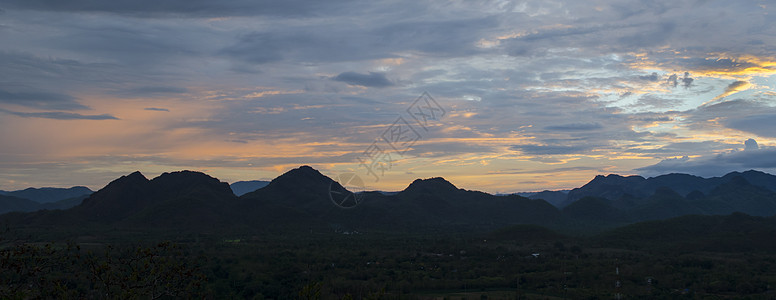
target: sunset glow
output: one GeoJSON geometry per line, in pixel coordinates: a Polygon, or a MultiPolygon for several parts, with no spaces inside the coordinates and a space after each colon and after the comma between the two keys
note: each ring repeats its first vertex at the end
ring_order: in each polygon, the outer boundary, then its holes
{"type": "Polygon", "coordinates": [[[416,178],[443,177],[461,188],[501,193],[578,187],[599,174],[638,174],[646,176],[678,172],[708,177],[752,169],[776,173],[776,11],[764,1],[733,2],[727,1],[596,1],[594,5],[581,1],[397,2],[293,1],[291,6],[277,2],[214,2],[189,9],[119,1],[75,1],[70,6],[41,4],[49,1],[2,1],[0,11],[0,190],[85,185],[96,190],[118,177],[139,170],[149,177],[184,169],[202,171],[227,182],[271,179],[299,165],[310,165],[329,177],[352,171],[364,178],[369,190],[401,190],[416,178]],[[425,91],[446,111],[443,117],[418,130],[420,138],[375,179],[358,160],[400,116],[414,123],[407,110],[425,91]]]}

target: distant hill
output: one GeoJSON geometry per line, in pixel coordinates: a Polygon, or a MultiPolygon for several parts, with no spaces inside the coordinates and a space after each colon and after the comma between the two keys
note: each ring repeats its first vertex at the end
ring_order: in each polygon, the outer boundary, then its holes
{"type": "Polygon", "coordinates": [[[230,188],[236,196],[241,196],[248,193],[264,187],[268,185],[270,181],[262,181],[254,180],[252,181],[240,181],[230,184],[230,188]]]}
{"type": "Polygon", "coordinates": [[[721,177],[706,179],[680,174],[674,174],[647,179],[638,176],[624,177],[613,175],[596,177],[591,183],[570,193],[569,197],[585,194],[602,196],[586,196],[579,200],[571,202],[563,208],[564,212],[569,208],[574,208],[574,219],[589,218],[598,222],[635,222],[666,219],[690,214],[713,215],[724,215],[740,212],[756,216],[769,216],[776,215],[776,192],[761,186],[751,184],[745,177],[745,173],[734,173],[721,177]],[[599,199],[590,203],[585,203],[584,199],[599,199]],[[586,209],[580,212],[578,206],[582,206],[586,209]]]}
{"type": "Polygon", "coordinates": [[[350,193],[338,183],[306,165],[281,175],[264,188],[244,195],[240,199],[243,203],[243,211],[252,211],[259,219],[273,220],[273,224],[280,222],[290,223],[294,226],[305,224],[329,227],[392,230],[411,230],[425,228],[461,227],[467,230],[498,225],[529,223],[538,223],[547,224],[559,216],[558,211],[546,202],[539,200],[532,200],[517,196],[495,196],[485,193],[460,189],[442,178],[418,179],[403,190],[394,194],[385,194],[378,192],[369,192],[358,195],[363,200],[360,204],[349,209],[344,209],[335,205],[328,191],[332,190],[337,195],[350,193]]]}
{"type": "Polygon", "coordinates": [[[535,193],[525,193],[529,195],[521,195],[530,199],[541,199],[546,201],[556,207],[562,207],[563,203],[568,199],[568,191],[552,191],[546,190],[541,192],[535,193]]]}
{"type": "Polygon", "coordinates": [[[178,172],[165,173],[153,179],[149,180],[138,171],[115,180],[86,199],[78,206],[65,212],[79,219],[99,224],[115,224],[133,227],[149,227],[160,226],[176,228],[210,228],[228,224],[232,221],[229,208],[235,205],[237,198],[232,192],[228,184],[200,172],[182,171],[178,172]]]}
{"type": "Polygon", "coordinates": [[[625,197],[629,197],[633,199],[645,199],[651,196],[660,188],[669,188],[683,197],[693,192],[698,192],[706,194],[712,192],[715,188],[736,178],[741,177],[753,185],[776,192],[776,176],[758,171],[751,170],[744,172],[732,172],[721,177],[704,178],[686,174],[670,174],[647,178],[639,176],[623,176],[612,174],[605,176],[599,175],[583,186],[570,191],[566,200],[561,206],[565,206],[585,197],[597,197],[615,200],[625,197]]]}
{"type": "Polygon", "coordinates": [[[80,186],[68,188],[52,188],[48,187],[40,188],[28,188],[23,190],[11,191],[0,191],[0,195],[12,196],[15,197],[22,198],[34,201],[38,203],[51,203],[67,199],[79,197],[93,193],[93,191],[86,187],[80,186]]]}
{"type": "Polygon", "coordinates": [[[41,210],[67,209],[79,205],[84,199],[88,197],[88,194],[65,199],[54,202],[42,203],[27,199],[13,196],[4,195],[0,195],[0,214],[11,212],[31,212],[41,210]]]}
{"type": "Polygon", "coordinates": [[[0,195],[0,214],[10,212],[17,211],[26,212],[38,210],[40,203],[27,199],[4,195],[0,195]]]}
{"type": "MultiPolygon", "coordinates": [[[[272,230],[319,231],[394,231],[404,232],[427,231],[488,231],[509,226],[530,224],[574,232],[598,232],[621,225],[650,220],[661,220],[689,214],[708,215],[722,215],[740,212],[757,216],[776,216],[776,192],[768,188],[772,175],[751,171],[707,179],[683,174],[672,174],[650,178],[617,175],[599,176],[586,185],[569,193],[568,197],[586,195],[560,209],[541,199],[531,199],[516,195],[497,195],[462,189],[441,177],[415,180],[404,189],[395,193],[367,192],[353,194],[337,182],[308,166],[302,166],[284,173],[260,188],[237,197],[229,184],[199,172],[185,171],[166,173],[150,180],[139,172],[120,177],[98,191],[91,194],[75,207],[63,210],[50,210],[77,204],[81,199],[73,198],[52,203],[39,204],[16,197],[1,196],[0,203],[6,207],[2,212],[50,209],[31,213],[14,213],[0,216],[0,223],[22,225],[69,226],[112,226],[116,228],[159,228],[184,231],[221,230],[237,228],[260,231],[272,230]]],[[[546,191],[531,196],[552,199],[557,204],[563,193],[546,191]]]]}

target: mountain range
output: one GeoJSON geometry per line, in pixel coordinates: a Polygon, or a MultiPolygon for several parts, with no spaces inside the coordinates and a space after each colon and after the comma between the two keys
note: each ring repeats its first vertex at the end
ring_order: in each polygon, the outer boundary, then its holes
{"type": "Polygon", "coordinates": [[[256,190],[264,187],[270,183],[267,181],[251,180],[253,181],[240,181],[230,184],[231,189],[236,196],[241,196],[245,194],[256,190]]]}
{"type": "Polygon", "coordinates": [[[755,216],[776,216],[776,176],[756,171],[736,172],[709,179],[683,174],[671,174],[650,178],[614,175],[598,176],[587,184],[568,193],[547,191],[539,194],[556,197],[553,201],[559,208],[542,199],[532,199],[516,195],[493,195],[483,192],[461,189],[442,178],[417,179],[398,193],[365,192],[357,194],[350,193],[343,186],[309,166],[302,166],[285,173],[253,191],[237,196],[235,187],[203,173],[190,171],[170,172],[149,180],[138,171],[121,177],[83,199],[82,203],[69,209],[10,213],[0,216],[0,222],[13,226],[111,226],[115,228],[156,228],[200,231],[236,228],[254,230],[367,231],[482,231],[520,224],[530,224],[575,231],[604,229],[649,220],[658,220],[687,215],[723,215],[739,212],[755,216]],[[566,200],[561,204],[559,200],[565,194],[566,200]]]}
{"type": "Polygon", "coordinates": [[[73,207],[81,203],[87,197],[94,192],[87,187],[79,186],[68,188],[52,188],[48,187],[42,188],[28,188],[23,190],[11,191],[4,191],[0,190],[0,214],[13,211],[21,211],[28,212],[46,209],[65,209],[73,207]]]}

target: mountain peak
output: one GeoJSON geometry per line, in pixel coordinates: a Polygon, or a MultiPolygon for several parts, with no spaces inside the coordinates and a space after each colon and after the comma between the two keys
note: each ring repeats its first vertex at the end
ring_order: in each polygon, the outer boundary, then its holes
{"type": "Polygon", "coordinates": [[[302,184],[315,182],[316,183],[324,182],[327,184],[329,183],[330,179],[315,169],[306,165],[304,165],[297,168],[290,170],[274,179],[270,183],[270,185],[276,185],[280,184],[284,185],[291,184],[302,184]]]}
{"type": "Polygon", "coordinates": [[[124,175],[118,179],[125,178],[128,180],[149,180],[139,171],[135,171],[135,172],[128,174],[130,175],[124,175]]]}
{"type": "Polygon", "coordinates": [[[167,172],[166,172],[155,178],[152,180],[158,180],[161,178],[200,178],[215,179],[215,178],[202,172],[186,170],[181,171],[167,172]]]}
{"type": "Polygon", "coordinates": [[[185,171],[166,172],[151,180],[151,183],[155,186],[161,187],[164,189],[178,189],[193,188],[199,186],[217,186],[221,189],[228,186],[228,184],[224,183],[219,180],[204,173],[195,171],[183,170],[185,171]]]}
{"type": "Polygon", "coordinates": [[[434,178],[422,179],[417,179],[412,182],[403,192],[444,192],[455,191],[459,189],[448,181],[441,177],[432,177],[434,178]]]}
{"type": "Polygon", "coordinates": [[[749,175],[753,174],[762,175],[768,175],[770,174],[761,171],[755,170],[748,170],[741,173],[744,175],[749,175]]]}
{"type": "Polygon", "coordinates": [[[645,178],[641,176],[637,175],[624,176],[617,174],[609,174],[605,176],[603,175],[597,175],[594,179],[590,181],[587,185],[603,184],[613,184],[632,183],[639,182],[645,180],[645,178]]]}

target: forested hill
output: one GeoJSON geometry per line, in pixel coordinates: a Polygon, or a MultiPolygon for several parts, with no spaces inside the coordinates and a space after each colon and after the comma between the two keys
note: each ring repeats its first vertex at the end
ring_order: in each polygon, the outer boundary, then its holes
{"type": "Polygon", "coordinates": [[[461,189],[443,178],[418,179],[396,194],[369,192],[354,194],[308,165],[287,171],[262,187],[238,197],[228,184],[201,172],[186,171],[166,173],[149,180],[139,172],[122,176],[86,198],[82,204],[63,210],[47,210],[30,213],[12,213],[0,216],[0,222],[17,226],[111,226],[123,228],[170,229],[189,231],[231,230],[235,228],[259,230],[332,231],[350,232],[369,231],[415,232],[420,231],[486,231],[518,224],[534,224],[560,230],[583,231],[597,231],[647,220],[658,220],[687,215],[723,215],[739,212],[756,216],[776,216],[776,194],[773,190],[772,175],[754,171],[729,174],[723,177],[707,179],[678,174],[673,174],[646,179],[641,177],[599,176],[586,185],[569,193],[569,197],[581,197],[560,209],[541,199],[531,199],[515,195],[493,195],[483,192],[461,189]]]}

